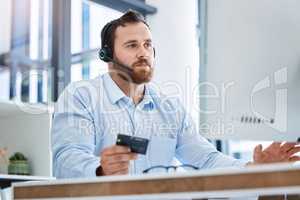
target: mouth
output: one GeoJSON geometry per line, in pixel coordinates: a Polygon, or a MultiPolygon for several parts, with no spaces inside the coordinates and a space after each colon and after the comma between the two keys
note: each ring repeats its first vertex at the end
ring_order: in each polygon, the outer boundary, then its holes
{"type": "Polygon", "coordinates": [[[151,65],[146,61],[142,61],[140,62],[136,62],[138,63],[134,64],[134,67],[147,67],[151,68],[151,65]]]}
{"type": "Polygon", "coordinates": [[[151,67],[147,64],[137,64],[139,65],[134,65],[137,67],[151,67]]]}

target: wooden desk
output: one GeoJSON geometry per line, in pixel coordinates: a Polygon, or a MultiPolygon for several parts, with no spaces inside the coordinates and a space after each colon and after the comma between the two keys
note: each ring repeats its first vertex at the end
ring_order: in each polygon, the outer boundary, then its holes
{"type": "Polygon", "coordinates": [[[270,166],[263,166],[240,169],[235,169],[213,170],[167,174],[124,176],[104,177],[91,179],[69,180],[58,180],[46,182],[34,183],[18,183],[14,184],[13,189],[14,199],[60,198],[66,198],[81,197],[85,199],[98,199],[102,197],[106,199],[116,198],[121,199],[138,199],[191,198],[233,197],[268,195],[293,194],[300,194],[300,167],[288,165],[275,165],[270,166]]]}
{"type": "Polygon", "coordinates": [[[55,180],[54,179],[53,177],[46,177],[34,176],[16,175],[0,174],[0,187],[1,189],[5,188],[10,187],[12,183],[16,182],[33,181],[51,180],[55,180]]]}

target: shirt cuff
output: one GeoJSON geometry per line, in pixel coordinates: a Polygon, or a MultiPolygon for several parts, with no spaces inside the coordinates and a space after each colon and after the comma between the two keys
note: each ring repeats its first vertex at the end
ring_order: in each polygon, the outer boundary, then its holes
{"type": "Polygon", "coordinates": [[[99,157],[95,157],[92,162],[88,163],[88,166],[86,170],[85,171],[85,177],[96,177],[96,171],[100,164],[100,159],[99,157]]]}

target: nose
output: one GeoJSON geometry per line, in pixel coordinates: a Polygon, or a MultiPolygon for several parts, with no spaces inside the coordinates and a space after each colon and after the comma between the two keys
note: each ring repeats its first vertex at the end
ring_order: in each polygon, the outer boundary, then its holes
{"type": "Polygon", "coordinates": [[[137,53],[137,57],[140,58],[149,58],[152,52],[151,51],[153,50],[149,49],[148,49],[143,46],[142,45],[139,49],[139,51],[137,53]]]}

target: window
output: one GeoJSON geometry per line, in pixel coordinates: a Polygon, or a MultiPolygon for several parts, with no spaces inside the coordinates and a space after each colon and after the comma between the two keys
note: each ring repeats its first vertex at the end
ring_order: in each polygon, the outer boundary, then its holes
{"type": "Polygon", "coordinates": [[[0,6],[2,16],[0,20],[0,81],[2,81],[0,91],[0,100],[3,99],[9,100],[15,98],[24,101],[28,101],[32,103],[41,102],[49,102],[51,99],[56,100],[58,96],[69,82],[69,77],[72,82],[84,79],[94,78],[107,71],[106,64],[98,59],[98,51],[100,47],[100,32],[105,23],[122,15],[122,12],[130,8],[136,8],[144,12],[144,14],[157,12],[155,8],[145,4],[146,3],[136,5],[131,2],[124,2],[104,0],[99,4],[95,1],[81,0],[63,1],[41,0],[2,0],[0,6]],[[63,35],[54,33],[52,36],[53,30],[60,30],[61,26],[57,26],[51,20],[61,20],[57,23],[63,23],[66,30],[63,35]],[[71,31],[68,30],[69,18],[71,18],[71,31]],[[73,55],[68,61],[68,56],[62,56],[69,53],[73,55]],[[71,50],[69,48],[67,39],[70,38],[71,50]],[[58,6],[63,9],[51,9],[58,6]],[[64,77],[60,77],[61,74],[68,75],[64,77]],[[65,21],[60,19],[61,15],[65,21]],[[52,16],[52,13],[59,14],[52,16]],[[49,66],[52,62],[54,66],[49,66]],[[71,9],[71,15],[68,14],[71,9]],[[71,60],[71,66],[68,65],[71,60]],[[60,41],[59,46],[57,41],[60,41]]]}
{"type": "MultiPolygon", "coordinates": [[[[29,102],[33,103],[40,102],[47,102],[49,98],[48,97],[48,75],[49,67],[46,61],[49,60],[49,36],[50,38],[49,29],[49,17],[50,19],[49,10],[49,0],[31,0],[30,5],[30,41],[29,45],[30,49],[30,58],[33,63],[38,63],[30,66],[28,75],[29,89],[29,102]],[[46,64],[40,64],[44,62],[46,64]]],[[[23,76],[23,82],[27,78],[23,76]]]]}
{"type": "Polygon", "coordinates": [[[8,100],[13,98],[33,103],[40,102],[48,102],[48,80],[49,40],[50,8],[49,4],[50,0],[25,0],[21,1],[13,0],[4,0],[0,6],[2,11],[2,17],[0,21],[1,30],[0,31],[1,36],[0,43],[0,76],[1,84],[0,99],[8,100]]]}
{"type": "Polygon", "coordinates": [[[75,54],[81,56],[80,63],[72,63],[71,70],[71,81],[78,81],[78,80],[94,78],[101,74],[107,72],[107,64],[102,61],[98,59],[97,55],[101,45],[101,39],[100,34],[103,26],[108,22],[112,20],[121,16],[122,12],[100,5],[91,2],[87,2],[82,0],[72,0],[71,19],[71,51],[73,55],[75,54]],[[92,58],[84,58],[89,54],[93,54],[92,58]]]}
{"type": "MultiPolygon", "coordinates": [[[[5,53],[9,52],[10,48],[11,28],[11,8],[12,4],[11,0],[5,0],[1,2],[0,7],[2,17],[0,19],[0,28],[1,26],[0,33],[0,56],[3,59],[5,53]]],[[[7,65],[6,67],[4,62],[0,62],[0,81],[1,85],[0,90],[0,100],[8,100],[9,98],[10,78],[10,72],[8,67],[7,65]]]]}

